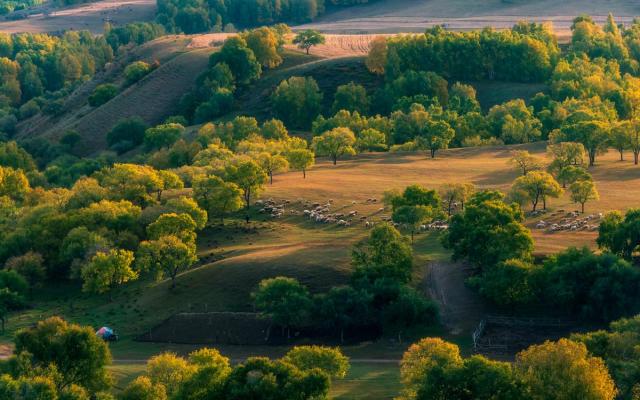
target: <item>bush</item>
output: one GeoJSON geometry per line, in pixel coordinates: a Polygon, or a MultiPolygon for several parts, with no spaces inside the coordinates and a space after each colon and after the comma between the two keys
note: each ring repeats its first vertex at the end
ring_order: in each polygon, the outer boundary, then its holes
{"type": "Polygon", "coordinates": [[[147,75],[152,70],[151,66],[147,63],[142,61],[138,61],[130,64],[126,67],[124,72],[126,83],[130,85],[137,82],[147,75]]]}
{"type": "Polygon", "coordinates": [[[120,120],[107,134],[107,142],[110,147],[119,153],[123,153],[141,144],[144,140],[145,132],[147,128],[147,124],[139,117],[132,117],[130,118],[120,120]]]}
{"type": "Polygon", "coordinates": [[[38,104],[35,100],[32,99],[23,105],[19,108],[19,114],[20,120],[24,120],[36,115],[40,112],[40,108],[38,104]]]}
{"type": "Polygon", "coordinates": [[[91,95],[88,100],[90,106],[94,107],[98,107],[104,104],[113,98],[118,94],[118,89],[116,85],[112,84],[103,84],[96,87],[96,88],[91,95]]]}

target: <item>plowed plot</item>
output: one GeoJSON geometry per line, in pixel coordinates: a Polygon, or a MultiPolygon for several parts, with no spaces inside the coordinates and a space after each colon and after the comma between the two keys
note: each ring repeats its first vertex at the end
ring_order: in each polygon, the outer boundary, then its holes
{"type": "Polygon", "coordinates": [[[62,9],[51,9],[43,7],[41,13],[37,13],[26,19],[12,21],[6,20],[0,21],[0,32],[14,33],[23,32],[58,32],[66,30],[88,30],[94,33],[102,33],[106,21],[115,26],[123,25],[128,23],[153,20],[156,9],[156,2],[152,0],[105,0],[97,2],[79,5],[62,9]]]}

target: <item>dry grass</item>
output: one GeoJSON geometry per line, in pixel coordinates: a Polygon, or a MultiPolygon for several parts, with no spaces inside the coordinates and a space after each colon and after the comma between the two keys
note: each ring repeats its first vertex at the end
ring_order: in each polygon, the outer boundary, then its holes
{"type": "Polygon", "coordinates": [[[66,30],[88,30],[94,33],[102,33],[105,22],[109,21],[114,27],[140,21],[149,21],[154,19],[156,10],[156,0],[104,0],[91,3],[77,5],[61,9],[38,8],[43,12],[34,14],[27,19],[12,21],[0,21],[0,32],[14,33],[23,32],[58,32],[66,30]],[[49,15],[45,15],[45,10],[49,11],[49,15]]]}

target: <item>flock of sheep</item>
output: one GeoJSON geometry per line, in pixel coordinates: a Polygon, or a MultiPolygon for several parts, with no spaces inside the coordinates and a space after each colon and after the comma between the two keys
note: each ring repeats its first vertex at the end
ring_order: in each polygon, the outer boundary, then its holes
{"type": "Polygon", "coordinates": [[[559,210],[550,215],[553,217],[564,217],[557,222],[551,222],[540,220],[535,226],[536,229],[543,229],[550,233],[562,231],[596,231],[599,227],[599,220],[603,217],[602,213],[588,215],[582,218],[578,218],[581,214],[577,211],[567,212],[563,210],[559,210]]]}

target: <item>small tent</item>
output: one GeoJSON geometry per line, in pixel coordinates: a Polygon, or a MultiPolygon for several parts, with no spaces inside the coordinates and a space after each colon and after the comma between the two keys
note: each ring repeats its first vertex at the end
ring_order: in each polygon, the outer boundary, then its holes
{"type": "Polygon", "coordinates": [[[105,327],[103,327],[96,331],[96,335],[106,341],[113,341],[117,340],[117,336],[111,328],[105,327]]]}

